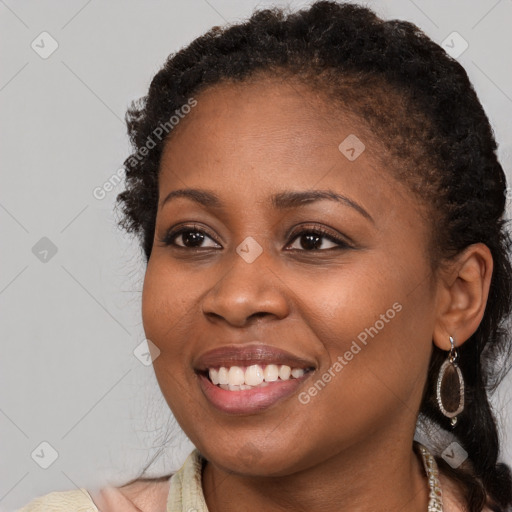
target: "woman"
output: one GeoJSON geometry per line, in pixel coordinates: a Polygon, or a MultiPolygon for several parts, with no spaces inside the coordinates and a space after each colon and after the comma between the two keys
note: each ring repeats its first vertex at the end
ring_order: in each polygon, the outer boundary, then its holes
{"type": "Polygon", "coordinates": [[[21,510],[127,510],[162,511],[301,510],[506,511],[512,506],[511,469],[497,461],[500,445],[486,390],[499,382],[498,370],[509,362],[508,334],[503,327],[511,305],[509,239],[504,223],[506,184],[490,125],[463,68],[410,22],[380,20],[370,9],[322,0],[297,13],[286,15],[276,9],[257,12],[246,22],[223,29],[216,27],[170,58],[153,79],[148,95],[130,109],[127,119],[134,152],[126,161],[127,189],[117,197],[123,213],[121,226],[139,236],[147,261],[142,302],[144,331],[159,355],[153,362],[159,385],[176,419],[196,447],[178,473],[157,479],[138,478],[124,486],[90,494],[85,490],[48,494],[21,510]]]}

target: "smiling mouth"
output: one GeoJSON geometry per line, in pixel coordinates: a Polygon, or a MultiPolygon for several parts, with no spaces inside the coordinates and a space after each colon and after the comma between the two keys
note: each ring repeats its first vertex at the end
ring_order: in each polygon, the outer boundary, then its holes
{"type": "Polygon", "coordinates": [[[313,366],[304,368],[296,367],[293,368],[287,365],[281,364],[255,364],[248,366],[229,366],[213,367],[203,371],[199,372],[205,377],[214,385],[224,390],[237,392],[266,387],[272,384],[301,378],[308,373],[314,370],[313,366]]]}
{"type": "Polygon", "coordinates": [[[315,361],[262,342],[255,341],[251,343],[224,345],[202,354],[191,363],[197,376],[199,388],[209,404],[222,413],[233,415],[259,414],[291,397],[311,376],[316,370],[315,361]]]}

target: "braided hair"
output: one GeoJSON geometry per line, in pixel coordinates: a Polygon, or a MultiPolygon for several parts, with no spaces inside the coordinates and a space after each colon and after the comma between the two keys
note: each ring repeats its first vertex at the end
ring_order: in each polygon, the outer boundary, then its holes
{"type": "Polygon", "coordinates": [[[367,7],[321,0],[298,12],[287,13],[277,8],[256,11],[246,22],[214,28],[171,56],[152,80],[147,96],[132,103],[125,117],[134,152],[125,160],[126,188],[116,199],[123,215],[118,225],[138,237],[147,262],[151,254],[157,209],[159,164],[164,145],[172,134],[171,128],[163,138],[155,128],[167,122],[205,88],[228,81],[242,82],[272,77],[305,83],[316,92],[324,92],[327,100],[355,115],[369,127],[379,149],[377,156],[420,200],[426,209],[431,230],[430,259],[433,270],[444,259],[452,257],[471,244],[481,242],[488,246],[492,254],[494,267],[486,309],[479,328],[459,349],[459,363],[465,382],[465,408],[453,430],[438,408],[435,393],[436,378],[447,354],[434,345],[419,416],[445,435],[435,456],[439,467],[458,483],[470,512],[480,512],[485,505],[495,512],[505,512],[512,504],[512,476],[509,466],[498,462],[499,438],[489,396],[497,387],[510,367],[511,353],[506,326],[511,307],[511,283],[512,269],[508,256],[511,240],[505,226],[506,178],[496,155],[497,146],[491,126],[463,67],[412,23],[398,20],[383,21],[367,7]],[[467,463],[453,469],[439,454],[453,436],[468,454],[467,463]]]}

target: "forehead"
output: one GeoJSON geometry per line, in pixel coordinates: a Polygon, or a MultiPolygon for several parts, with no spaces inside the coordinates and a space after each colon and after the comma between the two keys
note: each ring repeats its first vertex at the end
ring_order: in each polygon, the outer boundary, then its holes
{"type": "MultiPolygon", "coordinates": [[[[193,129],[214,138],[217,131],[222,130],[224,135],[233,136],[225,140],[225,145],[244,136],[251,136],[255,144],[266,142],[274,136],[277,142],[285,135],[288,147],[295,141],[294,149],[296,153],[303,146],[305,152],[308,147],[332,145],[339,142],[345,131],[360,132],[366,129],[359,119],[347,109],[343,110],[341,105],[334,106],[334,101],[324,92],[316,92],[301,82],[283,82],[282,80],[269,78],[246,82],[224,82],[208,87],[197,96],[197,105],[193,110],[179,125],[172,136],[178,138],[191,122],[197,121],[193,129]]],[[[369,134],[364,134],[367,139],[369,134]]]]}
{"type": "Polygon", "coordinates": [[[334,187],[344,193],[348,191],[362,198],[362,202],[374,202],[373,210],[380,210],[378,202],[397,200],[397,196],[410,195],[407,189],[399,184],[380,160],[384,149],[378,139],[360,119],[348,110],[333,105],[326,94],[315,91],[302,84],[266,79],[252,82],[224,83],[209,87],[196,96],[197,105],[178,125],[167,142],[162,156],[160,173],[161,195],[174,188],[182,188],[183,184],[221,189],[225,194],[244,187],[251,196],[262,195],[283,188],[304,189],[334,187]]]}

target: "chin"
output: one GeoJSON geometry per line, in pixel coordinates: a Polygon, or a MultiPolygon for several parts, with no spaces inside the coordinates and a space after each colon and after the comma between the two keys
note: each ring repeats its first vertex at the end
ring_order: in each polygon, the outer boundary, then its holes
{"type": "Polygon", "coordinates": [[[293,452],[283,447],[282,443],[279,448],[260,447],[249,441],[240,448],[236,448],[226,447],[224,451],[219,451],[219,446],[215,447],[213,451],[207,450],[200,450],[203,455],[211,462],[225,471],[229,473],[233,473],[241,476],[264,477],[276,477],[287,476],[297,472],[310,466],[312,459],[305,454],[297,454],[290,456],[293,452]]]}

